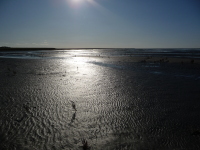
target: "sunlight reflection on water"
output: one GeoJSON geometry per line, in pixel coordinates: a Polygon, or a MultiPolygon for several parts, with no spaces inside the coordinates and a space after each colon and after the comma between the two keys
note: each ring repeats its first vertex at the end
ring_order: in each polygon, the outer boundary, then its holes
{"type": "Polygon", "coordinates": [[[25,51],[0,51],[0,58],[11,58],[30,59],[54,59],[58,58],[63,59],[71,57],[88,56],[94,57],[99,56],[111,57],[116,56],[124,57],[125,56],[143,57],[150,56],[156,56],[161,57],[159,56],[172,57],[192,58],[200,58],[200,49],[137,49],[132,48],[128,49],[80,49],[60,50],[45,50],[29,51],[31,50],[25,51]]]}

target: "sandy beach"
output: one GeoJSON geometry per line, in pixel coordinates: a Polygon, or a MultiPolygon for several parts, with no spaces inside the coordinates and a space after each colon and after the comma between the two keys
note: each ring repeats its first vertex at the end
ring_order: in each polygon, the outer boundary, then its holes
{"type": "Polygon", "coordinates": [[[32,59],[0,58],[0,147],[3,149],[37,150],[50,149],[75,149],[79,150],[83,149],[83,139],[86,140],[90,149],[99,150],[103,149],[107,150],[116,149],[134,149],[138,150],[145,149],[200,149],[200,123],[199,119],[200,111],[200,59],[150,56],[140,57],[128,56],[124,57],[114,56],[96,56],[74,56],[64,59],[32,59]],[[72,101],[75,105],[77,110],[76,112],[72,106],[72,101]]]}

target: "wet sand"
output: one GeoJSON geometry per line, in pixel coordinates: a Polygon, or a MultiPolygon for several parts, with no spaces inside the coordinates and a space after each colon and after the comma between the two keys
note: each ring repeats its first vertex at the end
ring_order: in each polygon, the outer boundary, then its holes
{"type": "Polygon", "coordinates": [[[83,149],[82,139],[87,140],[89,147],[94,150],[107,149],[134,149],[138,150],[145,149],[200,149],[200,123],[199,119],[200,115],[200,59],[175,58],[157,57],[112,57],[98,56],[96,57],[74,57],[67,59],[8,59],[4,58],[0,59],[0,147],[3,149],[25,149],[29,150],[36,149],[83,149]],[[73,109],[71,101],[75,103],[77,111],[73,109]]]}

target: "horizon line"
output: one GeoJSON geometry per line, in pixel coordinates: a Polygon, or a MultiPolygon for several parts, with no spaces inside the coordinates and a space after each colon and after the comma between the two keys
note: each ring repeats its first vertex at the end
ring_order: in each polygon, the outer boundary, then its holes
{"type": "Polygon", "coordinates": [[[64,48],[48,47],[13,47],[5,46],[1,46],[0,49],[53,49],[57,50],[61,49],[59,50],[70,49],[200,49],[200,46],[199,48],[187,47],[188,48],[182,47],[177,48],[169,47],[166,48],[165,46],[164,48],[160,47],[161,48],[155,47],[144,48],[140,47],[141,48],[135,47],[124,47],[118,48],[120,47],[116,48],[118,47],[74,47],[64,48]]]}

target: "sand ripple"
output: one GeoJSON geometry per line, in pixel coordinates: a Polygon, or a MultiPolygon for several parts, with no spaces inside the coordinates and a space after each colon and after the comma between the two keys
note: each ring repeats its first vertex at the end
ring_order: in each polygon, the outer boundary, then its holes
{"type": "Polygon", "coordinates": [[[25,60],[20,60],[16,61],[17,69],[16,75],[11,77],[2,73],[6,81],[1,81],[0,92],[0,146],[4,149],[35,149],[39,150],[48,149],[81,149],[82,143],[81,139],[86,139],[90,147],[95,150],[106,149],[184,149],[200,149],[198,130],[199,131],[200,122],[196,119],[199,117],[199,99],[198,88],[200,84],[199,80],[194,80],[198,72],[194,71],[195,77],[191,77],[179,76],[177,79],[177,74],[185,74],[185,72],[180,70],[172,74],[170,64],[158,67],[149,67],[139,63],[110,63],[86,61],[79,63],[75,61],[62,59],[50,59],[48,60],[25,60]],[[71,100],[76,104],[77,111],[73,110],[71,100]],[[163,74],[151,73],[157,71],[163,74]],[[4,88],[5,83],[10,83],[4,88]],[[193,89],[189,88],[192,84],[193,89]]]}

